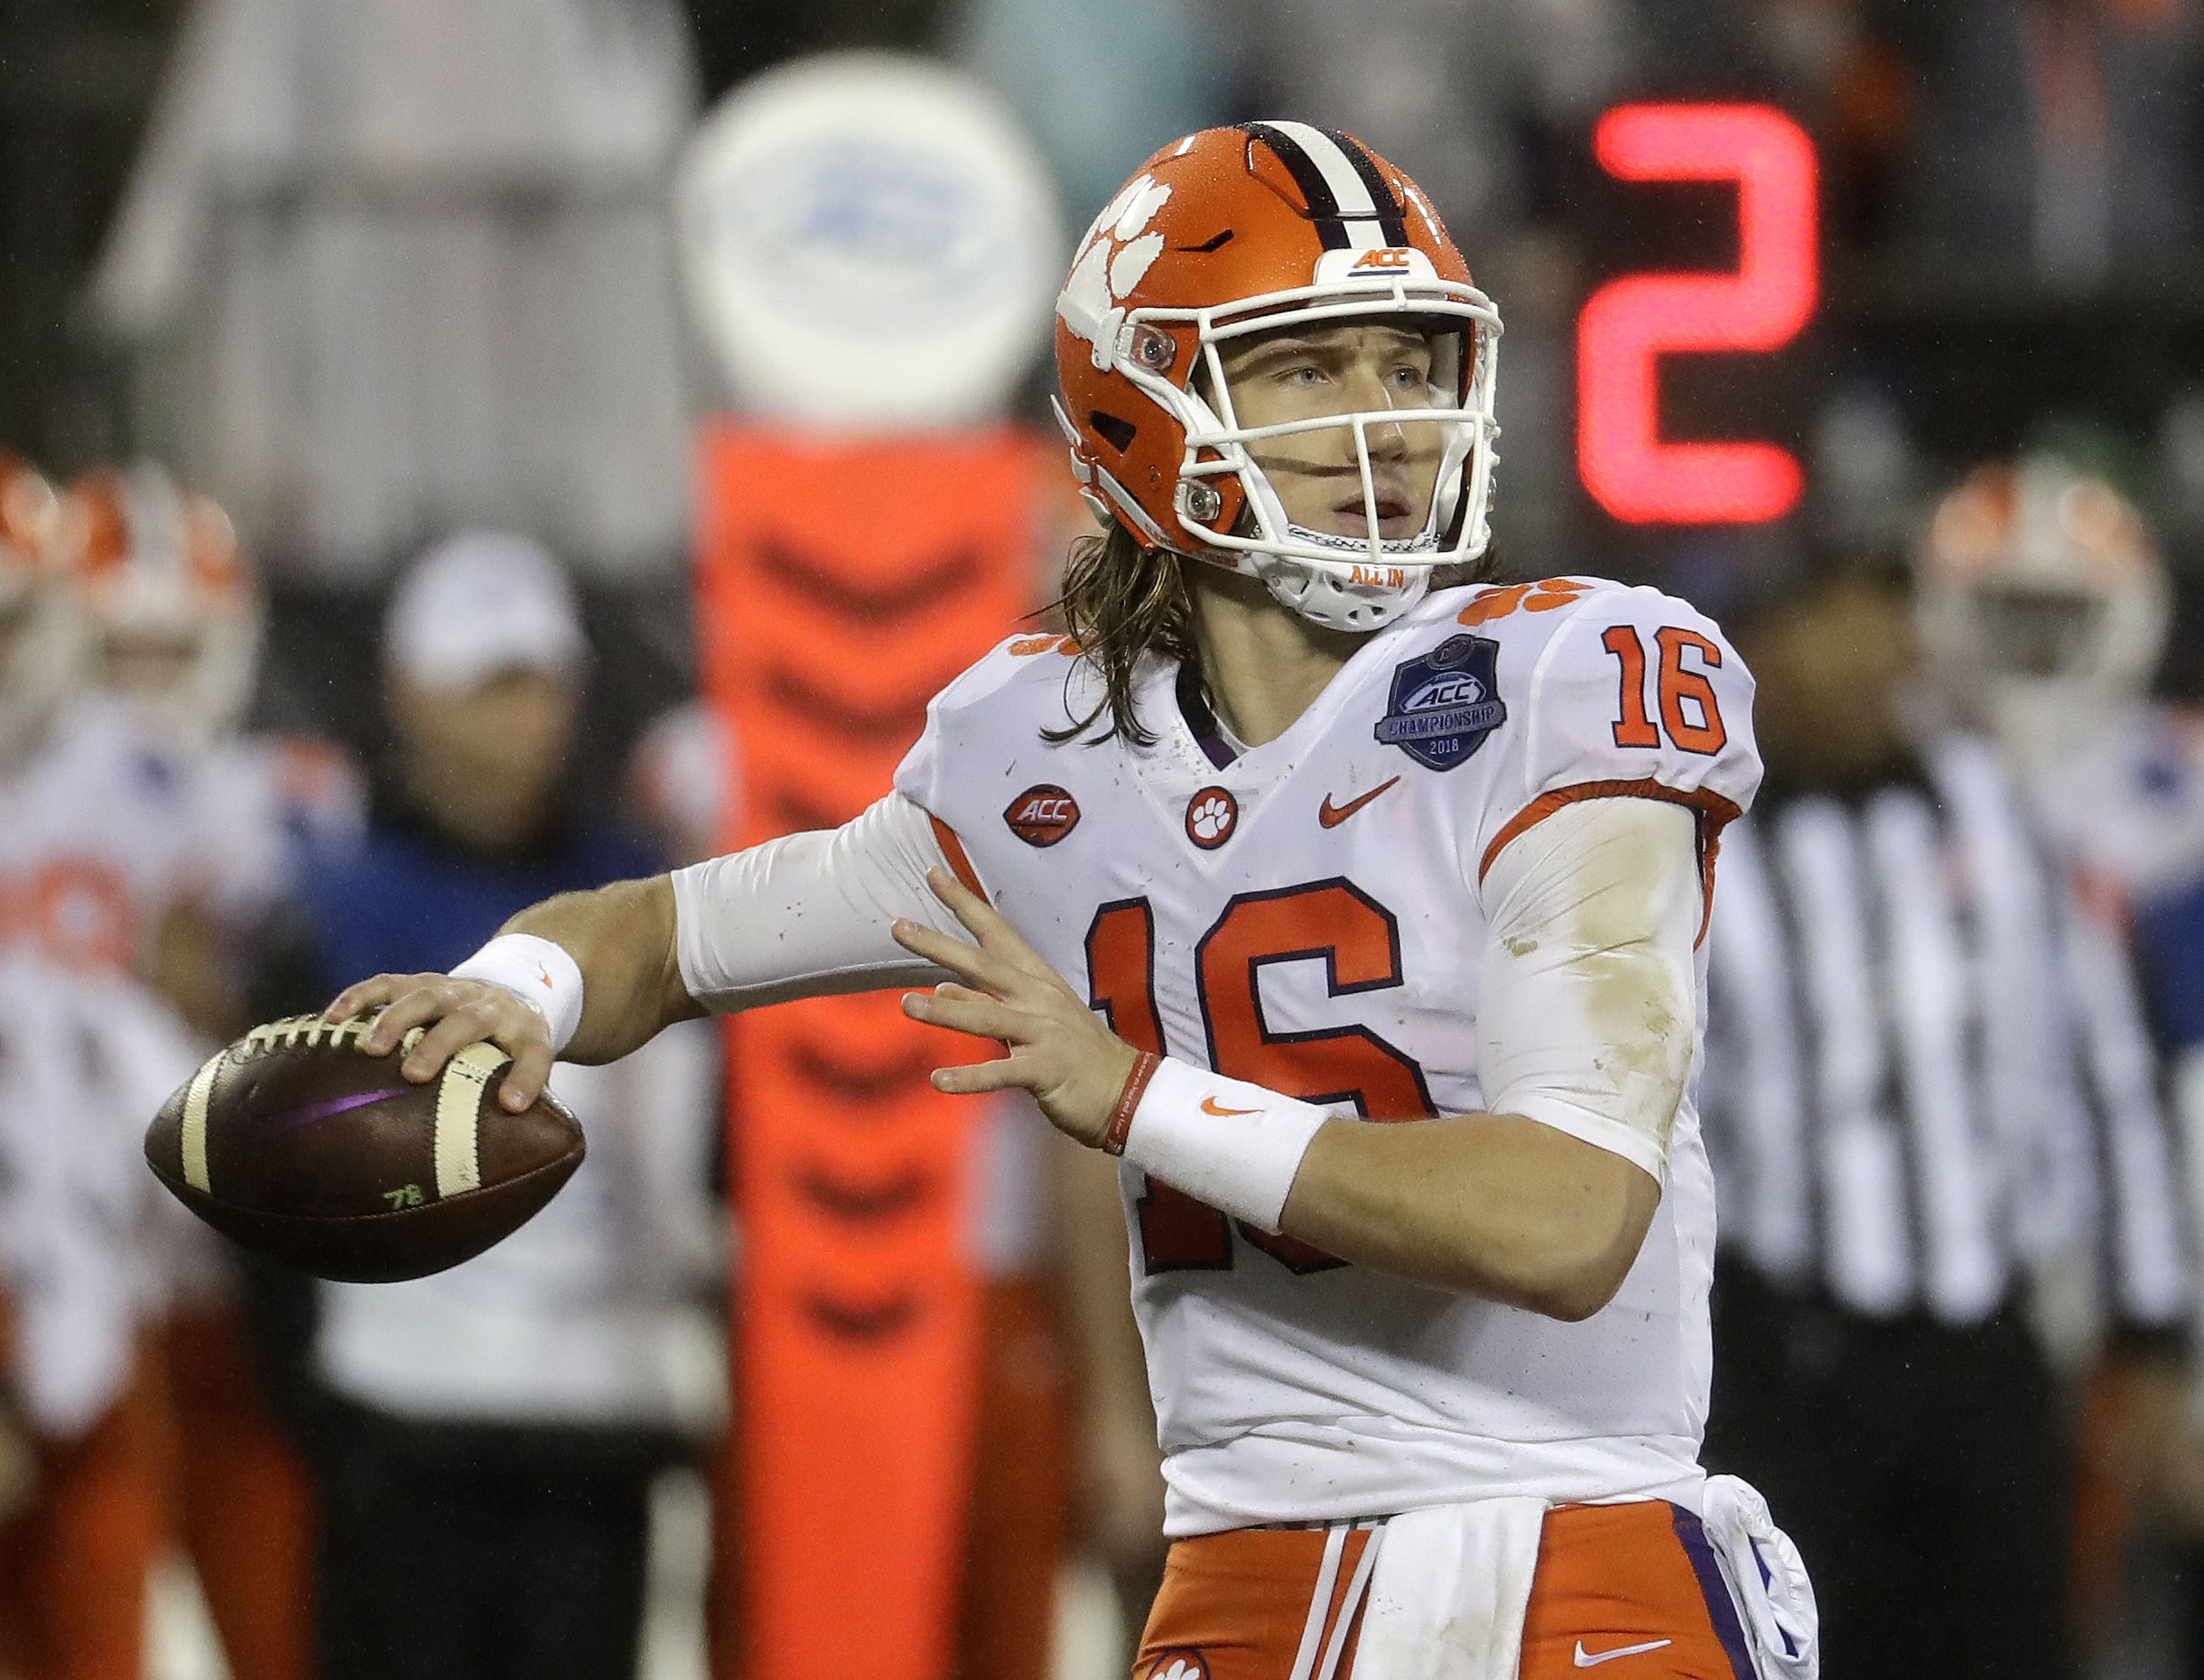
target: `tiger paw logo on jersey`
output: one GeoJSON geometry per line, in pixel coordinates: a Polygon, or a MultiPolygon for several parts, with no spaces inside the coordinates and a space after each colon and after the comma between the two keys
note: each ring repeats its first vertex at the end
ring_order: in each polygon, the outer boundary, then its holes
{"type": "Polygon", "coordinates": [[[1461,635],[1450,637],[1426,654],[1399,664],[1392,678],[1387,711],[1375,727],[1375,738],[1381,744],[1399,747],[1413,759],[1437,771],[1449,770],[1473,756],[1486,738],[1506,719],[1506,708],[1498,694],[1496,676],[1497,642],[1486,637],[1461,635]]]}
{"type": "Polygon", "coordinates": [[[1197,792],[1189,802],[1186,815],[1186,827],[1188,837],[1197,847],[1212,850],[1224,844],[1235,830],[1238,814],[1237,800],[1227,789],[1213,785],[1197,792]]]}
{"type": "Polygon", "coordinates": [[[1176,1649],[1161,1654],[1143,1674],[1142,1680],[1211,1680],[1205,1660],[1197,1650],[1176,1649]]]}
{"type": "Polygon", "coordinates": [[[1056,784],[1037,784],[1016,796],[1003,812],[1004,822],[1018,839],[1037,849],[1054,846],[1072,831],[1081,818],[1080,808],[1067,790],[1056,784]]]}

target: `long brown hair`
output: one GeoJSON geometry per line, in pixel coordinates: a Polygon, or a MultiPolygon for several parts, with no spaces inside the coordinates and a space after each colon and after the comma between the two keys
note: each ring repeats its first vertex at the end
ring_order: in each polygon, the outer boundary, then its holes
{"type": "Polygon", "coordinates": [[[1107,715],[1108,728],[1102,738],[1117,737],[1135,746],[1151,746],[1157,738],[1139,719],[1131,691],[1138,665],[1150,652],[1183,660],[1198,658],[1192,628],[1192,602],[1181,568],[1191,562],[1171,551],[1143,547],[1123,524],[1112,519],[1104,533],[1075,541],[1064,573],[1056,608],[1084,659],[1102,678],[1103,695],[1086,714],[1058,729],[1044,730],[1045,738],[1057,745],[1085,734],[1107,715]]]}
{"type": "MultiPolygon", "coordinates": [[[[1198,562],[1171,551],[1144,547],[1121,523],[1112,519],[1103,533],[1074,541],[1062,579],[1060,597],[1052,608],[1079,646],[1082,657],[1103,678],[1103,694],[1084,716],[1041,733],[1054,745],[1083,737],[1107,715],[1108,728],[1097,741],[1115,738],[1146,747],[1158,738],[1140,722],[1131,693],[1139,661],[1151,653],[1198,664],[1199,654],[1193,629],[1193,604],[1183,568],[1198,562]]],[[[1499,569],[1496,543],[1476,562],[1435,568],[1430,586],[1434,590],[1488,580],[1499,569]]]]}

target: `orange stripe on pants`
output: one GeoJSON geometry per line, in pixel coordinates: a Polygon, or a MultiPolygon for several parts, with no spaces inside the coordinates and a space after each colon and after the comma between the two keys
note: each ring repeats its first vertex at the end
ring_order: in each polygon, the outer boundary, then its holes
{"type": "Polygon", "coordinates": [[[124,1396],[79,1438],[37,1443],[37,1488],[31,1503],[0,1528],[0,1669],[23,1680],[143,1680],[146,1581],[164,1533],[163,1497],[169,1446],[155,1374],[143,1364],[124,1396]]]}
{"type": "MultiPolygon", "coordinates": [[[[1730,1648],[1736,1637],[1734,1612],[1704,1555],[1695,1563],[1697,1521],[1663,1501],[1560,1507],[1547,1514],[1524,1629],[1520,1680],[1561,1680],[1608,1660],[1616,1663],[1615,1680],[1753,1680],[1730,1648]]],[[[1351,1532],[1320,1613],[1313,1601],[1328,1537],[1324,1531],[1241,1529],[1179,1542],[1172,1547],[1166,1576],[1133,1666],[1134,1680],[1288,1680],[1315,1619],[1323,1649],[1329,1640],[1369,1533],[1351,1532]]],[[[1362,1610],[1357,1603],[1336,1680],[1352,1680],[1362,1610]]]]}

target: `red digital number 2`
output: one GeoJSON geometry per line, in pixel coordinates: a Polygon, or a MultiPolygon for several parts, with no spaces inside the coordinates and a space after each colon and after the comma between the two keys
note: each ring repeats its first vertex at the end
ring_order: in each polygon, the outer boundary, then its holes
{"type": "Polygon", "coordinates": [[[1817,160],[1811,141],[1795,121],[1773,107],[1752,105],[1632,105],[1608,111],[1595,130],[1595,153],[1608,172],[1628,181],[1734,181],[1739,188],[1739,266],[1735,274],[1653,274],[1625,276],[1600,288],[1583,310],[1578,333],[1579,461],[1586,490],[1613,517],[1634,524],[1752,524],[1782,517],[1797,506],[1804,486],[1801,466],[1790,452],[1766,442],[1671,442],[1660,438],[1657,359],[1665,353],[1774,351],[1798,335],[1812,314],[1818,292],[1817,160]]]}
{"type": "MultiPolygon", "coordinates": [[[[1413,1060],[1365,1026],[1350,1026],[1302,1033],[1277,1033],[1265,1021],[1258,989],[1260,971],[1275,962],[1324,961],[1328,994],[1341,996],[1399,986],[1402,979],[1398,927],[1391,914],[1352,883],[1337,879],[1235,897],[1197,946],[1196,976],[1210,1063],[1218,1072],[1308,1101],[1352,1103],[1366,1119],[1406,1119],[1434,1112],[1422,1071],[1413,1060]]],[[[1154,922],[1147,899],[1102,905],[1086,936],[1091,998],[1121,1037],[1139,1049],[1166,1053],[1154,1000],[1154,922]]],[[[1167,1184],[1149,1180],[1137,1206],[1144,1273],[1229,1268],[1234,1260],[1231,1224],[1223,1214],[1167,1184]]],[[[1241,1236],[1297,1274],[1328,1269],[1343,1263],[1307,1244],[1241,1224],[1241,1236]]]]}

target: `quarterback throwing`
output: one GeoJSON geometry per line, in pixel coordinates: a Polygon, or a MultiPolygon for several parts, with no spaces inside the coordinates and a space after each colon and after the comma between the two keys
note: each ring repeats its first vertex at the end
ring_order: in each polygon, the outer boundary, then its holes
{"type": "Polygon", "coordinates": [[[1812,1599],[1796,1556],[1750,1490],[1697,1467],[1708,1381],[1713,1193],[1690,1092],[1705,993],[1703,944],[1720,831],[1756,789],[1750,676],[1715,626],[1676,599],[1585,577],[1483,585],[1501,320],[1413,181],[1344,135],[1284,121],[1201,132],[1158,152],[1094,221],[1058,302],[1056,354],[1074,469],[1104,524],[1065,574],[1066,635],[1012,638],[942,692],[890,794],[849,824],[531,909],[454,975],[381,976],[347,989],[331,1014],[379,1009],[378,1044],[426,1026],[403,1066],[416,1080],[486,1037],[516,1058],[505,1100],[530,1101],[553,1059],[614,1059],[677,1018],[828,992],[897,986],[911,1015],[1001,1045],[997,1058],[934,1075],[944,1091],[1028,1091],[1060,1130],[1118,1158],[1135,1297],[1164,1451],[1172,1556],[1135,1675],[1216,1680],[1541,1680],[1612,1661],[1632,1680],[1814,1674],[1812,1599]]]}

